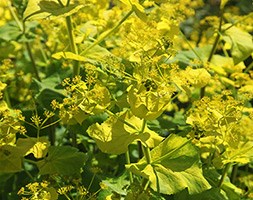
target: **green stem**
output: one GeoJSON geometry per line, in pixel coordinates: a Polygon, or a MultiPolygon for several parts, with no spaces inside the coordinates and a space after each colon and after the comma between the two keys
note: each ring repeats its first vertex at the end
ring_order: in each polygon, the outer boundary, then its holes
{"type": "Polygon", "coordinates": [[[223,31],[225,31],[231,28],[237,24],[242,22],[246,20],[248,18],[252,17],[253,13],[250,13],[250,14],[244,17],[232,24],[223,31]]]}
{"type": "Polygon", "coordinates": [[[36,165],[37,163],[38,162],[27,159],[23,159],[23,161],[36,165]]]}
{"type": "Polygon", "coordinates": [[[213,56],[216,51],[218,44],[220,40],[220,36],[221,36],[220,34],[222,30],[220,29],[222,29],[223,15],[223,9],[221,9],[220,12],[220,18],[219,25],[216,38],[215,37],[215,41],[214,43],[211,51],[207,61],[210,62],[211,62],[213,56]]]}
{"type": "Polygon", "coordinates": [[[57,0],[59,4],[63,7],[64,7],[63,2],[62,4],[61,0],[57,0]]]}
{"type": "Polygon", "coordinates": [[[99,44],[101,42],[107,37],[112,34],[115,30],[119,28],[124,21],[134,12],[133,9],[127,13],[113,28],[101,34],[100,38],[99,36],[98,38],[93,44],[89,46],[82,52],[81,53],[80,55],[83,55],[84,54],[95,46],[99,44]]]}
{"type": "Polygon", "coordinates": [[[56,124],[62,120],[60,119],[59,119],[55,121],[50,123],[51,124],[44,125],[46,126],[41,127],[41,130],[49,127],[56,124]]]}
{"type": "Polygon", "coordinates": [[[69,6],[70,2],[70,0],[68,0],[66,6],[69,6]]]}
{"type": "Polygon", "coordinates": [[[137,141],[138,149],[139,157],[139,161],[143,156],[142,144],[141,141],[137,141]]]}
{"type": "MultiPolygon", "coordinates": [[[[126,162],[127,164],[131,164],[129,150],[128,150],[125,155],[126,155],[126,162]]],[[[129,171],[129,174],[130,184],[134,183],[133,182],[133,175],[131,171],[129,171]]]]}
{"type": "Polygon", "coordinates": [[[4,91],[4,98],[9,108],[13,107],[11,105],[11,103],[9,93],[8,94],[7,87],[4,91]]]}
{"type": "MultiPolygon", "coordinates": [[[[220,12],[220,18],[219,25],[216,38],[215,39],[215,40],[210,53],[207,61],[210,62],[211,62],[212,59],[214,54],[215,54],[217,48],[219,43],[222,29],[223,15],[223,9],[221,9],[220,12]]],[[[202,87],[200,90],[200,99],[204,97],[205,95],[205,87],[202,87]]]]}
{"type": "Polygon", "coordinates": [[[33,70],[34,73],[37,80],[40,81],[41,81],[40,76],[39,78],[39,73],[36,65],[35,60],[32,53],[30,45],[28,42],[25,42],[26,47],[28,52],[29,58],[30,58],[33,70]]]}
{"type": "MultiPolygon", "coordinates": [[[[78,50],[76,45],[74,37],[72,21],[71,16],[67,16],[66,18],[66,22],[68,34],[68,36],[70,43],[70,49],[72,53],[77,54],[78,54],[78,50]]],[[[80,74],[80,63],[78,61],[74,61],[73,72],[73,76],[76,76],[80,74]]]]}
{"type": "Polygon", "coordinates": [[[233,183],[234,184],[237,176],[238,168],[238,164],[234,165],[232,170],[231,177],[231,183],[233,183]]]}
{"type": "Polygon", "coordinates": [[[183,37],[185,41],[193,52],[198,58],[203,64],[203,61],[200,56],[195,50],[190,43],[182,31],[180,31],[181,36],[183,37]]]}
{"type": "Polygon", "coordinates": [[[252,61],[244,71],[246,73],[253,68],[253,63],[252,61]]]}
{"type": "Polygon", "coordinates": [[[152,162],[150,151],[149,147],[144,147],[143,145],[143,150],[145,158],[147,162],[147,164],[151,164],[152,162]]]}
{"type": "Polygon", "coordinates": [[[13,16],[14,19],[21,31],[23,32],[24,28],[23,30],[23,26],[18,18],[16,13],[13,8],[10,1],[8,1],[8,6],[12,16],[13,16]]]}
{"type": "Polygon", "coordinates": [[[220,180],[218,184],[218,188],[222,188],[221,187],[227,174],[230,167],[230,163],[228,163],[225,165],[225,169],[224,167],[223,172],[220,180]]]}
{"type": "MultiPolygon", "coordinates": [[[[28,42],[25,42],[25,43],[28,53],[30,59],[32,64],[33,71],[37,80],[41,81],[36,65],[35,60],[32,53],[30,45],[28,42]]],[[[10,11],[12,16],[13,16],[13,17],[19,28],[23,33],[24,35],[25,31],[25,23],[22,24],[19,19],[10,2],[9,1],[8,6],[10,11]]]]}
{"type": "Polygon", "coordinates": [[[39,138],[40,134],[40,127],[37,127],[37,140],[39,138]]]}

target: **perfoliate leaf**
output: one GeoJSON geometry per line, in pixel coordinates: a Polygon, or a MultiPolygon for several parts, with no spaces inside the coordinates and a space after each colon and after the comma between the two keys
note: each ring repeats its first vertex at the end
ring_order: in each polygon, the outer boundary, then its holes
{"type": "Polygon", "coordinates": [[[159,192],[166,194],[174,194],[186,188],[187,188],[190,194],[199,193],[208,189],[210,189],[210,185],[203,176],[201,168],[199,164],[200,160],[196,148],[185,138],[180,137],[175,135],[171,135],[156,147],[150,152],[151,156],[151,163],[147,163],[145,158],[142,158],[138,163],[134,164],[129,164],[125,167],[134,173],[142,176],[148,179],[151,183],[151,188],[159,192]]]}
{"type": "Polygon", "coordinates": [[[140,12],[144,12],[144,8],[139,2],[139,0],[120,0],[120,1],[129,7],[131,7],[135,6],[136,9],[140,12]]]}
{"type": "Polygon", "coordinates": [[[244,142],[240,141],[237,145],[239,146],[233,146],[233,144],[232,142],[230,143],[231,147],[227,147],[226,151],[223,153],[221,158],[223,165],[227,164],[228,163],[233,163],[246,164],[250,163],[250,161],[253,157],[253,142],[244,142]]]}
{"type": "Polygon", "coordinates": [[[46,18],[49,14],[44,12],[40,12],[40,8],[39,5],[38,5],[41,0],[29,0],[25,11],[24,10],[23,19],[26,20],[29,18],[35,20],[35,19],[39,19],[46,18]]]}
{"type": "Polygon", "coordinates": [[[172,92],[170,88],[165,86],[166,87],[159,87],[156,89],[152,90],[152,87],[158,87],[156,86],[152,86],[152,81],[151,83],[147,82],[149,83],[143,83],[129,86],[128,91],[128,101],[130,105],[132,113],[138,117],[143,118],[147,120],[153,120],[160,116],[162,114],[169,104],[171,100],[172,92]],[[148,88],[151,87],[150,89],[148,88]]]}
{"type": "MultiPolygon", "coordinates": [[[[102,47],[98,45],[96,45],[89,49],[89,47],[93,45],[93,43],[88,41],[84,41],[80,46],[80,49],[84,51],[81,54],[84,58],[91,62],[95,62],[100,61],[106,58],[106,56],[110,56],[112,55],[107,49],[102,47]],[[88,50],[85,49],[88,48],[88,50]]],[[[102,36],[101,34],[97,40],[99,40],[100,36],[101,38],[102,36]]],[[[105,35],[107,32],[106,30],[105,35]]],[[[108,31],[110,31],[109,29],[108,31]]]]}
{"type": "Polygon", "coordinates": [[[188,81],[195,87],[200,88],[206,86],[209,82],[211,78],[211,76],[207,71],[207,70],[203,68],[198,68],[200,69],[186,69],[187,71],[188,76],[187,77],[188,81]]]}
{"type": "Polygon", "coordinates": [[[3,145],[5,146],[0,146],[0,172],[3,173],[13,173],[17,172],[22,171],[22,159],[24,152],[20,151],[18,147],[7,145],[3,145]]]}
{"type": "Polygon", "coordinates": [[[84,163],[86,160],[86,156],[84,153],[80,152],[76,148],[68,146],[50,146],[48,150],[48,156],[42,160],[37,162],[37,165],[39,169],[41,175],[48,174],[53,174],[70,175],[79,174],[80,172],[81,167],[83,167],[84,163]]]}
{"type": "Polygon", "coordinates": [[[125,153],[128,149],[128,145],[132,143],[132,142],[136,140],[140,140],[144,145],[150,147],[150,148],[154,147],[159,144],[159,143],[163,138],[153,131],[151,131],[146,125],[142,134],[141,131],[143,123],[143,120],[138,118],[134,116],[128,111],[124,111],[115,116],[110,117],[103,123],[101,125],[97,123],[89,127],[87,131],[90,136],[95,140],[100,150],[106,153],[116,154],[120,154],[125,153]],[[130,126],[126,124],[132,124],[130,126]]]}
{"type": "Polygon", "coordinates": [[[60,16],[64,17],[72,15],[74,13],[75,13],[83,7],[84,6],[80,4],[75,2],[76,3],[71,3],[67,6],[61,6],[57,0],[30,0],[24,13],[24,17],[23,15],[24,20],[31,19],[40,19],[45,18],[51,16],[60,16]]]}
{"type": "Polygon", "coordinates": [[[33,138],[29,137],[31,138],[19,138],[16,145],[20,150],[21,151],[25,152],[25,155],[27,155],[31,153],[33,154],[35,158],[42,158],[45,156],[46,156],[49,145],[49,141],[47,137],[33,138]]]}
{"type": "Polygon", "coordinates": [[[85,59],[85,57],[75,54],[71,52],[59,52],[54,54],[53,53],[52,57],[58,60],[62,58],[69,60],[84,61],[84,62],[88,60],[85,59]]]}
{"type": "Polygon", "coordinates": [[[235,64],[237,64],[243,61],[252,54],[253,50],[253,44],[252,37],[249,33],[238,28],[234,26],[230,27],[231,24],[226,24],[222,27],[225,29],[228,28],[227,31],[226,29],[222,38],[224,41],[230,45],[231,54],[233,58],[235,64]]]}

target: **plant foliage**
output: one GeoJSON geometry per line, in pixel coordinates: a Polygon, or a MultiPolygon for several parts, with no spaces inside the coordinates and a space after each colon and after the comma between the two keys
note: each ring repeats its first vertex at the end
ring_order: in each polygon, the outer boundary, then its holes
{"type": "Polygon", "coordinates": [[[121,199],[200,200],[204,199],[226,200],[253,199],[253,156],[253,100],[253,39],[252,3],[248,1],[222,0],[49,0],[5,0],[0,3],[0,199],[48,199],[52,200],[63,199],[96,199],[100,200],[121,199]]]}

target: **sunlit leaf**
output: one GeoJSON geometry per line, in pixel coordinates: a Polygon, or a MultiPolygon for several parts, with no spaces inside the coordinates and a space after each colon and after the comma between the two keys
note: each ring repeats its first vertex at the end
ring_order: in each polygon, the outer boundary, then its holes
{"type": "Polygon", "coordinates": [[[190,69],[186,71],[188,75],[187,78],[190,83],[195,87],[201,88],[202,87],[206,86],[209,82],[211,78],[211,76],[206,69],[202,68],[198,68],[200,69],[190,69]]]}
{"type": "Polygon", "coordinates": [[[37,162],[37,165],[39,169],[41,175],[49,174],[53,174],[70,175],[79,174],[82,167],[83,167],[85,160],[86,162],[87,157],[84,153],[80,152],[76,148],[68,146],[50,146],[48,150],[48,156],[42,160],[37,162]]]}
{"type": "MultiPolygon", "coordinates": [[[[96,45],[89,49],[90,45],[91,46],[94,44],[91,42],[86,41],[82,44],[80,45],[80,49],[84,51],[81,54],[84,58],[91,62],[97,62],[103,60],[108,56],[109,56],[113,55],[105,48],[98,45],[96,45]],[[88,47],[88,50],[85,49],[87,49],[88,47]]],[[[101,34],[100,37],[102,37],[101,34]]],[[[98,39],[99,41],[99,38],[98,39]]]]}
{"type": "Polygon", "coordinates": [[[187,188],[190,194],[200,193],[205,190],[210,189],[210,186],[203,176],[201,168],[199,164],[200,160],[199,159],[198,152],[194,146],[185,138],[180,137],[175,135],[171,135],[151,151],[151,163],[149,164],[147,163],[146,158],[142,158],[138,163],[134,164],[129,164],[125,166],[134,173],[142,176],[148,179],[151,183],[151,187],[156,191],[166,194],[174,194],[186,188],[187,188]]]}
{"type": "Polygon", "coordinates": [[[27,155],[31,153],[33,154],[35,158],[41,158],[45,156],[46,156],[48,147],[49,147],[49,141],[47,137],[43,137],[35,138],[29,137],[31,138],[19,138],[16,145],[20,150],[25,152],[25,155],[27,155]]]}
{"type": "Polygon", "coordinates": [[[231,54],[233,58],[235,64],[237,64],[244,60],[252,54],[253,50],[253,45],[252,34],[251,36],[248,32],[241,30],[241,29],[234,26],[231,27],[229,26],[232,24],[226,24],[222,27],[225,29],[229,27],[230,27],[230,28],[225,31],[223,36],[222,39],[227,43],[230,45],[231,54]]]}
{"type": "Polygon", "coordinates": [[[85,57],[75,54],[71,52],[59,52],[54,54],[53,53],[52,57],[58,60],[62,58],[69,60],[83,61],[87,61],[87,59],[85,59],[85,57]]]}
{"type": "Polygon", "coordinates": [[[101,150],[106,153],[116,154],[120,154],[125,153],[128,149],[128,145],[132,143],[132,142],[136,140],[140,140],[145,146],[153,147],[159,144],[159,143],[163,138],[153,131],[151,131],[146,125],[143,132],[144,133],[140,133],[143,125],[143,120],[138,118],[134,116],[128,111],[124,111],[115,117],[113,116],[108,119],[103,123],[101,125],[97,123],[89,127],[87,131],[90,136],[96,141],[96,143],[101,150]],[[124,123],[125,121],[132,126],[130,126],[124,123]]]}
{"type": "Polygon", "coordinates": [[[83,8],[83,5],[78,3],[70,4],[68,6],[64,6],[60,5],[58,1],[54,0],[30,0],[24,13],[24,17],[23,15],[24,20],[30,19],[40,19],[45,18],[51,16],[59,16],[64,17],[72,15],[74,13],[75,13],[82,8],[83,8]]]}

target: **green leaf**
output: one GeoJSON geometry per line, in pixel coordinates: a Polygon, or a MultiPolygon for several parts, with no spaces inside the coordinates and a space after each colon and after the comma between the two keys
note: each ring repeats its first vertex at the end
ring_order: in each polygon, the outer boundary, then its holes
{"type": "Polygon", "coordinates": [[[78,152],[78,149],[68,146],[50,146],[48,152],[48,156],[42,160],[37,162],[37,165],[39,169],[40,175],[51,174],[72,175],[81,173],[80,172],[80,170],[83,166],[87,158],[85,154],[81,152],[78,152]]]}
{"type": "Polygon", "coordinates": [[[16,144],[16,145],[20,150],[21,151],[25,153],[25,155],[27,155],[31,153],[33,154],[35,158],[40,158],[44,157],[47,153],[48,148],[50,143],[47,137],[31,138],[31,137],[29,138],[19,138],[16,144]]]}
{"type": "Polygon", "coordinates": [[[137,16],[139,18],[143,21],[146,22],[147,21],[147,17],[144,11],[144,9],[139,3],[138,5],[134,4],[133,3],[132,8],[133,10],[137,16]]]}
{"type": "Polygon", "coordinates": [[[93,43],[88,41],[84,41],[80,46],[80,48],[82,51],[81,55],[87,59],[87,60],[91,62],[104,60],[107,56],[112,56],[112,52],[111,54],[107,49],[102,47],[98,45],[96,45],[89,49],[89,47],[93,45],[93,43]],[[84,49],[88,48],[88,50],[87,51],[84,49]]]}
{"type": "Polygon", "coordinates": [[[18,172],[23,170],[22,165],[22,158],[24,154],[24,152],[20,151],[18,147],[7,145],[3,145],[5,146],[0,146],[0,172],[3,173],[13,173],[18,172]]]}
{"type": "Polygon", "coordinates": [[[57,200],[59,195],[58,194],[55,188],[51,187],[47,188],[45,190],[50,193],[50,200],[57,200]]]}
{"type": "Polygon", "coordinates": [[[68,6],[64,6],[60,5],[57,1],[43,0],[30,0],[24,13],[24,17],[23,15],[24,20],[31,19],[38,19],[45,18],[51,16],[59,16],[64,17],[69,16],[75,13],[85,6],[83,5],[82,5],[77,2],[76,2],[73,4],[69,4],[68,6]]]}
{"type": "Polygon", "coordinates": [[[128,149],[128,145],[137,140],[141,141],[144,145],[152,148],[159,144],[163,138],[153,131],[151,131],[146,125],[143,132],[144,133],[140,133],[143,125],[143,120],[134,116],[130,111],[124,111],[119,113],[115,116],[110,117],[103,123],[101,125],[97,123],[93,125],[88,128],[87,132],[96,142],[100,150],[106,153],[115,154],[120,154],[125,153],[128,149]],[[126,124],[131,124],[129,125],[126,124]]]}
{"type": "MultiPolygon", "coordinates": [[[[230,46],[231,54],[233,58],[235,64],[237,64],[243,61],[248,57],[250,56],[253,51],[253,44],[252,37],[249,33],[242,30],[234,26],[232,26],[232,27],[226,30],[223,35],[222,39],[230,46]]],[[[222,27],[225,29],[231,26],[231,24],[226,24],[222,27]]]]}
{"type": "Polygon", "coordinates": [[[11,41],[15,40],[22,35],[22,32],[15,21],[9,21],[11,22],[7,22],[5,25],[0,27],[0,39],[7,41],[11,41]]]}
{"type": "Polygon", "coordinates": [[[200,160],[199,157],[198,152],[194,146],[185,138],[180,137],[176,135],[171,135],[151,151],[151,162],[149,165],[143,157],[138,163],[126,165],[126,168],[134,173],[142,176],[148,179],[151,183],[151,188],[159,192],[166,194],[174,194],[186,188],[187,188],[190,194],[195,194],[210,189],[210,185],[203,176],[201,168],[199,164],[200,160]]]}
{"type": "MultiPolygon", "coordinates": [[[[222,184],[220,191],[220,193],[223,197],[223,199],[236,200],[242,199],[243,191],[230,182],[229,177],[226,177],[222,184]]],[[[221,176],[214,168],[210,168],[210,169],[204,171],[205,176],[210,183],[212,184],[213,188],[216,188],[221,176]]],[[[214,194],[213,194],[214,196],[216,195],[214,194]]],[[[215,196],[219,197],[217,195],[215,196]]],[[[216,198],[218,199],[220,198],[216,198]]]]}
{"type": "Polygon", "coordinates": [[[211,188],[211,189],[204,191],[198,194],[193,195],[189,195],[189,194],[186,189],[181,192],[176,194],[175,193],[174,200],[206,200],[223,200],[225,199],[223,195],[221,194],[219,189],[217,188],[211,188]]]}
{"type": "Polygon", "coordinates": [[[244,193],[243,190],[237,187],[233,184],[230,181],[228,177],[227,177],[223,183],[221,189],[226,193],[224,194],[227,198],[225,199],[234,200],[242,199],[243,193],[244,193]]]}
{"type": "Polygon", "coordinates": [[[253,156],[253,142],[250,141],[246,142],[241,141],[235,144],[238,146],[235,146],[231,141],[230,145],[232,146],[227,147],[226,151],[222,154],[222,162],[224,165],[228,163],[232,163],[247,164],[249,163],[253,156]]]}
{"type": "Polygon", "coordinates": [[[125,173],[119,177],[113,178],[107,178],[107,179],[102,181],[102,184],[105,184],[107,186],[107,190],[109,190],[121,195],[126,195],[126,189],[129,184],[128,176],[130,176],[126,173],[125,173]]]}
{"type": "Polygon", "coordinates": [[[183,51],[179,51],[178,54],[172,59],[168,61],[171,62],[178,62],[180,66],[184,68],[188,66],[196,66],[196,64],[193,64],[192,60],[199,60],[204,62],[207,61],[212,48],[212,45],[206,45],[206,46],[194,48],[193,50],[183,51]]]}
{"type": "Polygon", "coordinates": [[[70,60],[83,61],[85,61],[83,62],[87,61],[85,58],[85,57],[75,54],[71,52],[58,52],[54,54],[53,53],[52,57],[58,60],[62,58],[70,60]]]}
{"type": "Polygon", "coordinates": [[[41,82],[35,79],[33,79],[32,87],[36,92],[35,98],[44,108],[51,109],[50,103],[51,105],[52,100],[57,99],[55,100],[60,101],[67,95],[65,91],[65,90],[56,88],[61,84],[61,80],[58,74],[54,74],[42,80],[41,82]]]}

